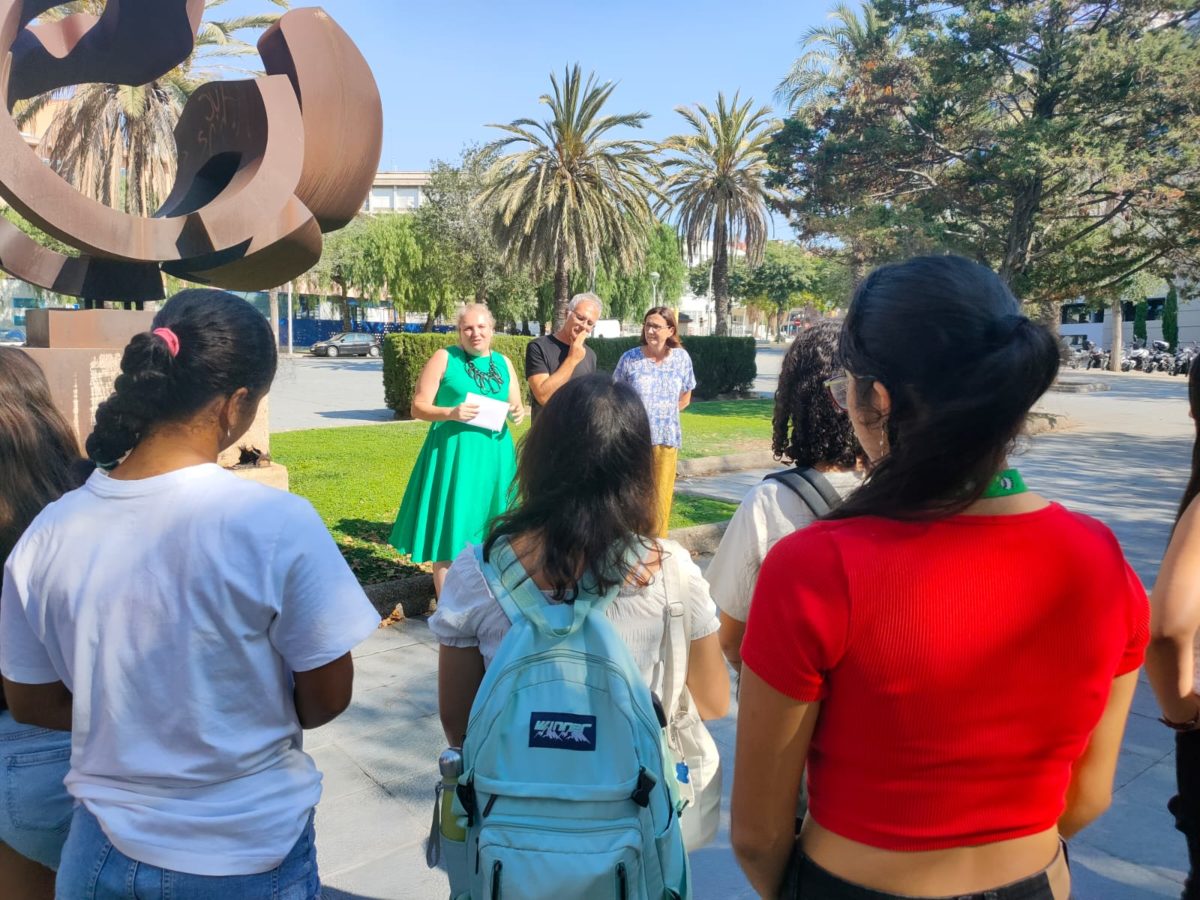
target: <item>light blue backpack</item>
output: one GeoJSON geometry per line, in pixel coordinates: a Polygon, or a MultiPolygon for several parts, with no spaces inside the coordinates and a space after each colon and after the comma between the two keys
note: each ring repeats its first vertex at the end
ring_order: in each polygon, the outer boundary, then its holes
{"type": "Polygon", "coordinates": [[[659,718],[651,694],[624,643],[603,613],[618,591],[599,596],[582,592],[573,604],[550,604],[529,578],[504,537],[493,545],[490,564],[476,547],[481,569],[512,625],[488,669],[472,706],[463,752],[464,768],[453,809],[466,823],[468,889],[456,896],[461,900],[683,900],[691,896],[689,866],[679,827],[680,801],[659,718]]]}

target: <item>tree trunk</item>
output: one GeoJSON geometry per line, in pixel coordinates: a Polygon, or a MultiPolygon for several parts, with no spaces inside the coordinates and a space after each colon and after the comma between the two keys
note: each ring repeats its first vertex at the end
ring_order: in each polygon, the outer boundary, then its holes
{"type": "Polygon", "coordinates": [[[343,331],[352,331],[352,326],[348,294],[348,290],[346,286],[342,284],[341,295],[341,310],[343,331]]]}
{"type": "Polygon", "coordinates": [[[1038,175],[1022,184],[1013,200],[1013,211],[1008,224],[1005,242],[1005,251],[998,273],[1005,284],[1011,287],[1015,279],[1024,272],[1028,264],[1039,209],[1044,187],[1043,179],[1038,175]]]}
{"type": "Polygon", "coordinates": [[[279,319],[278,288],[273,288],[268,291],[268,298],[269,318],[277,349],[280,341],[279,319]]]}
{"type": "Polygon", "coordinates": [[[1122,354],[1123,342],[1123,312],[1122,299],[1118,297],[1114,299],[1112,303],[1111,314],[1113,331],[1112,335],[1109,367],[1110,371],[1119,372],[1122,354]]]}
{"type": "Polygon", "coordinates": [[[554,280],[554,308],[553,331],[558,332],[562,327],[566,318],[570,287],[565,249],[560,248],[557,256],[554,280]]]}
{"type": "Polygon", "coordinates": [[[729,319],[731,308],[728,293],[728,256],[727,223],[721,209],[716,217],[713,232],[712,288],[716,321],[715,333],[719,336],[727,336],[729,329],[729,319]]]}

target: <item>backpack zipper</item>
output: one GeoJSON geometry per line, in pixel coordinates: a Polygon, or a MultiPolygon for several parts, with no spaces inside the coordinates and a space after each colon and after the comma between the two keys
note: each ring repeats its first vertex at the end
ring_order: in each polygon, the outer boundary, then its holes
{"type": "Polygon", "coordinates": [[[491,900],[500,900],[501,896],[500,883],[500,878],[502,867],[502,863],[498,860],[494,862],[492,869],[491,892],[491,900]]]}
{"type": "Polygon", "coordinates": [[[627,871],[624,862],[618,864],[617,868],[618,900],[627,900],[628,896],[627,871]]]}

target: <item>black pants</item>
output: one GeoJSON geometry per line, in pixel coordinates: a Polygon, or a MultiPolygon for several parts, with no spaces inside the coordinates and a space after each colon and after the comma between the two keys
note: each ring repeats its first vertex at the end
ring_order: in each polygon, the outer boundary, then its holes
{"type": "Polygon", "coordinates": [[[1200,730],[1176,734],[1176,769],[1178,794],[1168,802],[1168,809],[1175,818],[1176,828],[1185,836],[1189,858],[1189,873],[1182,896],[1186,900],[1200,900],[1200,730]]]}
{"type": "MultiPolygon", "coordinates": [[[[798,846],[789,865],[788,877],[779,900],[920,900],[864,887],[842,879],[823,869],[802,853],[798,846]]],[[[1039,873],[1014,883],[985,891],[955,896],[943,900],[1054,900],[1050,883],[1046,873],[1039,873]]]]}

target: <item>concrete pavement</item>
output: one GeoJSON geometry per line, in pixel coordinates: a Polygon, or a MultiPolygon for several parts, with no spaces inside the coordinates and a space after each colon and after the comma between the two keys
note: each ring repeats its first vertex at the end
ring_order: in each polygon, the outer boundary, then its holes
{"type": "Polygon", "coordinates": [[[298,354],[291,358],[285,354],[280,356],[277,374],[270,393],[270,429],[272,433],[297,430],[380,423],[394,420],[392,411],[385,406],[382,376],[382,361],[377,359],[340,357],[333,360],[298,354]]]}

